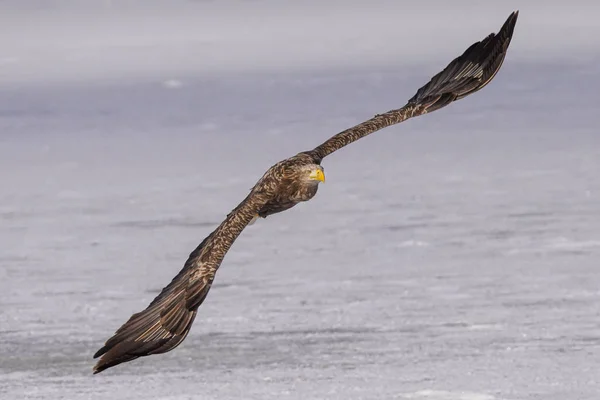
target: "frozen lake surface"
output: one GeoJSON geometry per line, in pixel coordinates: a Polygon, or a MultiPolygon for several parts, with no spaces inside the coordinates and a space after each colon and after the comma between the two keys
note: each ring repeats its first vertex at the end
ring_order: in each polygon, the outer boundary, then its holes
{"type": "MultiPolygon", "coordinates": [[[[600,179],[600,137],[597,130],[600,74],[594,61],[600,53],[589,44],[536,47],[540,28],[550,29],[560,12],[579,12],[582,31],[596,32],[582,10],[551,8],[532,18],[542,2],[533,2],[522,12],[505,65],[489,87],[438,112],[383,130],[324,159],[327,182],[312,201],[248,227],[230,250],[187,340],[173,352],[132,361],[92,377],[93,354],[132,313],[143,309],[180,269],[188,254],[240,202],[263,172],[276,161],[313,147],[335,133],[389,109],[400,107],[417,89],[471,43],[498,29],[512,8],[481,8],[485,20],[472,23],[457,9],[445,11],[461,21],[455,36],[447,21],[425,35],[422,46],[444,37],[436,55],[411,44],[409,62],[384,47],[375,47],[380,57],[354,65],[350,49],[333,54],[319,67],[320,56],[352,37],[349,30],[334,30],[317,52],[304,42],[321,31],[302,30],[302,21],[320,13],[314,4],[298,16],[281,11],[295,33],[296,58],[257,60],[243,52],[218,60],[198,74],[163,62],[159,54],[182,37],[168,35],[153,64],[143,69],[143,56],[129,54],[94,30],[95,40],[69,36],[56,22],[86,14],[78,8],[71,14],[36,8],[44,35],[54,32],[70,44],[42,54],[35,52],[35,35],[28,36],[29,47],[13,47],[0,64],[4,86],[0,106],[0,399],[276,399],[597,400],[600,395],[600,179]],[[79,44],[90,51],[78,59],[82,68],[97,66],[75,77],[67,69],[53,68],[59,50],[77,52],[79,44]],[[115,58],[106,72],[93,56],[93,45],[115,58]],[[48,61],[47,67],[26,61],[27,49],[48,61]],[[530,55],[538,48],[539,61],[530,55]]],[[[371,21],[375,33],[363,36],[362,54],[391,32],[371,21]]],[[[242,49],[234,34],[213,24],[215,36],[242,49]]],[[[150,42],[175,23],[173,11],[154,35],[137,37],[150,42]]],[[[2,5],[21,18],[31,12],[15,1],[2,5]]],[[[358,21],[359,11],[346,12],[333,22],[358,21]]],[[[383,6],[368,11],[385,22],[390,17],[383,6]]],[[[140,22],[130,15],[131,28],[116,27],[124,36],[140,22]]],[[[226,12],[210,1],[214,17],[225,18],[226,12]]],[[[272,17],[264,29],[286,25],[272,17]]],[[[265,44],[258,33],[245,44],[265,44]]],[[[252,2],[269,11],[274,1],[252,2]]],[[[275,42],[290,58],[295,49],[275,42]]],[[[426,10],[416,10],[411,18],[425,18],[426,10]]],[[[21,25],[13,23],[10,33],[17,35],[21,25]]],[[[564,18],[562,28],[578,25],[564,18]]],[[[415,34],[399,25],[398,34],[415,34]]],[[[53,2],[59,11],[68,2],[53,2]]]]}

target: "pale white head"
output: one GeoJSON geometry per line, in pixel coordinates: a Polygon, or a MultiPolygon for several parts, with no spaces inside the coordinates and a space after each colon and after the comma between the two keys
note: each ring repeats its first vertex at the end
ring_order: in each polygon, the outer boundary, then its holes
{"type": "Polygon", "coordinates": [[[325,182],[325,176],[323,167],[319,165],[315,164],[309,164],[302,167],[303,174],[307,180],[312,181],[316,184],[321,182],[325,182]]]}

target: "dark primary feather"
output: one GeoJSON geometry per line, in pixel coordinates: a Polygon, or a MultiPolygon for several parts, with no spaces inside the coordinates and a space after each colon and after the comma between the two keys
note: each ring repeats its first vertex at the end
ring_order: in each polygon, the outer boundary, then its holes
{"type": "Polygon", "coordinates": [[[445,106],[453,101],[463,98],[485,87],[494,77],[499,70],[505,58],[507,50],[511,40],[518,15],[518,11],[514,11],[508,18],[497,34],[492,33],[481,41],[473,44],[460,56],[455,59],[442,71],[436,75],[425,85],[419,89],[415,95],[408,101],[408,105],[421,106],[428,112],[434,111],[445,106]]]}
{"type": "Polygon", "coordinates": [[[436,75],[413,96],[404,107],[378,115],[364,122],[335,135],[311,151],[317,159],[321,159],[341,148],[361,138],[386,127],[400,123],[410,118],[434,111],[444,107],[456,100],[463,98],[485,87],[494,77],[501,67],[511,40],[518,15],[518,11],[514,11],[508,18],[498,33],[489,35],[481,41],[474,43],[460,56],[455,59],[442,71],[436,75]]]}

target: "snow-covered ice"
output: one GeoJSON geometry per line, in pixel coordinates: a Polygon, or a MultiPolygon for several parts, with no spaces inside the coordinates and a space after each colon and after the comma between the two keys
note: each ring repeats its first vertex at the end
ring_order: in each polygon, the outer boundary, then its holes
{"type": "Polygon", "coordinates": [[[340,1],[281,2],[273,0],[239,1],[8,1],[0,2],[0,184],[0,399],[433,399],[442,400],[598,399],[600,350],[600,137],[598,133],[600,6],[587,2],[458,2],[340,1]],[[487,88],[438,112],[383,130],[330,156],[324,162],[327,180],[313,200],[249,227],[231,249],[187,340],[171,353],[137,360],[92,376],[93,352],[134,312],[143,309],[180,268],[189,253],[245,195],[264,170],[278,160],[313,147],[335,133],[383,111],[402,106],[415,90],[473,42],[498,29],[512,9],[522,11],[504,68],[487,88]]]}

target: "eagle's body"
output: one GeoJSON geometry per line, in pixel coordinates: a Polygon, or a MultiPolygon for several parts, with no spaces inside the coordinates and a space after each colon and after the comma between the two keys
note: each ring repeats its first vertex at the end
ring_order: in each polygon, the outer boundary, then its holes
{"type": "Polygon", "coordinates": [[[409,118],[432,112],[481,89],[491,81],[501,67],[511,40],[518,13],[511,14],[498,33],[490,35],[469,47],[463,54],[455,59],[442,71],[436,75],[413,96],[404,107],[381,114],[335,135],[314,149],[300,153],[270,167],[251,190],[249,194],[201,244],[192,252],[181,270],[151,303],[146,309],[131,316],[93,357],[101,357],[94,369],[94,374],[116,365],[144,356],[167,352],[178,346],[186,337],[196,316],[198,308],[206,298],[218,269],[226,253],[245,227],[258,217],[264,217],[287,210],[301,202],[309,200],[317,193],[318,183],[325,180],[321,161],[329,154],[359,139],[388,126],[402,122],[409,118]]]}
{"type": "Polygon", "coordinates": [[[271,174],[277,177],[277,189],[273,197],[258,211],[258,216],[264,218],[270,215],[287,210],[299,203],[310,200],[317,192],[318,188],[319,179],[303,179],[308,175],[304,172],[320,171],[323,172],[323,168],[320,165],[320,159],[308,153],[300,153],[278,163],[269,169],[262,179],[271,174]]]}

